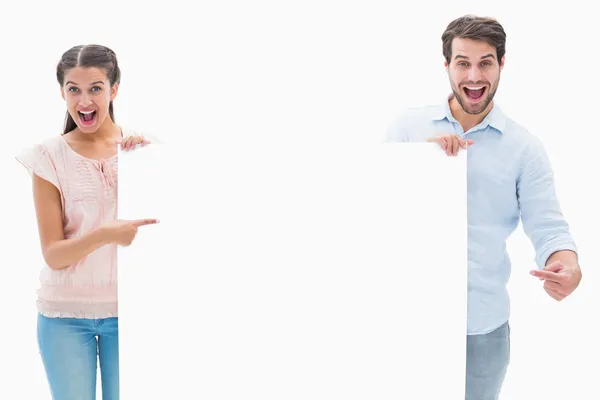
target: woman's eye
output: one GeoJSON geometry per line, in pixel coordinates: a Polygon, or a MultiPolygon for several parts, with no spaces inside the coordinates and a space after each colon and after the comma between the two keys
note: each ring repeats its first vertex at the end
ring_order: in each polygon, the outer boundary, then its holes
{"type": "Polygon", "coordinates": [[[70,87],[68,90],[71,92],[75,92],[79,89],[75,87],[74,87],[70,87]]]}
{"type": "Polygon", "coordinates": [[[97,86],[93,87],[92,90],[93,92],[97,92],[101,91],[101,88],[97,86]]]}

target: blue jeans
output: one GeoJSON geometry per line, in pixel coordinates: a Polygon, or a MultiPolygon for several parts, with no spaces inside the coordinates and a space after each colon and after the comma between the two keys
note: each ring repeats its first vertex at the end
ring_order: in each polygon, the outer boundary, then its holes
{"type": "Polygon", "coordinates": [[[51,318],[38,314],[37,336],[40,353],[48,380],[53,400],[96,400],[96,384],[98,359],[100,364],[103,400],[119,400],[119,364],[118,341],[118,318],[97,319],[51,318]]]}
{"type": "Polygon", "coordinates": [[[467,335],[467,359],[466,382],[466,400],[498,400],[507,370],[510,359],[510,327],[508,321],[502,326],[487,334],[481,335],[467,335]]]}

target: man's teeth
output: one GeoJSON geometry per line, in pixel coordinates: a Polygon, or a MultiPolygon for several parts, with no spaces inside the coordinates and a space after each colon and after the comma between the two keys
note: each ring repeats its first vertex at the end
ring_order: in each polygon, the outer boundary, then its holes
{"type": "Polygon", "coordinates": [[[466,89],[471,90],[475,90],[473,91],[483,89],[483,86],[479,87],[471,87],[467,86],[466,89]]]}

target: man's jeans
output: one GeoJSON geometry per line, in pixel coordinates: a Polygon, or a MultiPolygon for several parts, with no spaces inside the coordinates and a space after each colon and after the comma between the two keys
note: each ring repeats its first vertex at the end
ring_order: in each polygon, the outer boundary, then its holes
{"type": "Polygon", "coordinates": [[[499,328],[487,334],[481,335],[467,335],[467,359],[466,382],[466,393],[465,400],[498,400],[510,359],[510,327],[508,321],[499,328]]]}

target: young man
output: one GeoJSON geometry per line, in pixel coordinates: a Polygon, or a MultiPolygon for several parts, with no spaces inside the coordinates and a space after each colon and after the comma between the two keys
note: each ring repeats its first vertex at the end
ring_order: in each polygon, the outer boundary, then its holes
{"type": "Polygon", "coordinates": [[[545,281],[544,289],[553,298],[560,301],[576,289],[581,279],[575,245],[563,216],[556,196],[551,167],[543,146],[539,140],[502,113],[493,100],[504,64],[505,43],[506,37],[503,27],[495,19],[465,16],[451,22],[442,36],[444,58],[453,93],[441,105],[409,109],[396,118],[388,130],[386,138],[387,142],[407,142],[428,141],[438,143],[448,155],[456,155],[459,149],[467,149],[468,165],[468,299],[466,400],[498,400],[510,358],[509,298],[507,288],[511,265],[506,249],[506,240],[515,230],[521,217],[524,230],[535,248],[538,268],[530,273],[545,281]]]}

